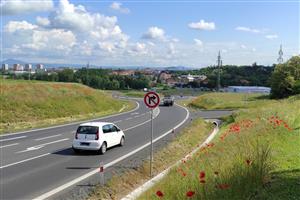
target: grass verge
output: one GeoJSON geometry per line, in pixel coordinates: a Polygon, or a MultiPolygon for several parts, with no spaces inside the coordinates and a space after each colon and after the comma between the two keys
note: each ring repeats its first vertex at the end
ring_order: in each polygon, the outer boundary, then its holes
{"type": "MultiPolygon", "coordinates": [[[[268,100],[261,100],[262,97],[255,96],[256,100],[252,102],[246,109],[241,110],[229,119],[218,136],[214,141],[203,148],[195,155],[177,168],[171,170],[170,172],[164,179],[142,195],[139,199],[170,199],[174,200],[191,199],[259,199],[299,199],[300,193],[300,159],[299,155],[300,141],[300,96],[295,96],[288,99],[278,101],[268,100]]],[[[232,103],[228,102],[228,97],[234,97],[230,94],[212,94],[205,98],[217,103],[210,104],[204,107],[213,108],[217,107],[222,109],[227,108],[232,103]],[[220,97],[224,102],[221,102],[220,97]]],[[[236,102],[244,109],[243,102],[236,102]]],[[[199,104],[203,106],[202,99],[199,104]]]]}
{"type": "MultiPolygon", "coordinates": [[[[184,156],[189,152],[194,149],[197,145],[203,141],[212,130],[212,126],[201,119],[196,119],[187,127],[182,130],[176,138],[165,147],[155,153],[154,156],[153,171],[155,175],[159,173],[184,156]]],[[[119,199],[125,196],[135,188],[139,186],[145,182],[149,179],[149,162],[144,162],[141,166],[134,169],[128,169],[122,174],[113,176],[108,183],[104,186],[97,186],[93,193],[92,192],[88,199],[92,200],[101,199],[119,199]]]]}
{"type": "Polygon", "coordinates": [[[57,83],[37,81],[11,80],[1,79],[0,90],[1,90],[0,101],[1,112],[0,129],[0,133],[13,132],[19,130],[24,130],[32,128],[41,127],[68,122],[94,118],[132,109],[135,103],[113,99],[110,93],[90,88],[81,84],[67,83],[57,83]]]}

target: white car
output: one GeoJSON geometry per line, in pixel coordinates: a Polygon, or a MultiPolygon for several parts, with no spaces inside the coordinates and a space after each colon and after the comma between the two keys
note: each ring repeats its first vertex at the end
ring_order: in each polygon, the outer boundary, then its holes
{"type": "Polygon", "coordinates": [[[75,137],[73,141],[72,147],[75,153],[77,153],[81,150],[95,150],[102,154],[106,152],[107,148],[118,145],[123,146],[125,142],[125,136],[123,131],[114,124],[113,123],[105,122],[87,122],[89,123],[80,124],[76,132],[75,137]]]}

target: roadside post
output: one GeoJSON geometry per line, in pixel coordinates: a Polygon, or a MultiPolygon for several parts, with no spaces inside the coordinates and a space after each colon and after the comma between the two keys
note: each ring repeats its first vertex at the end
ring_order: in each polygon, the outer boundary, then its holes
{"type": "Polygon", "coordinates": [[[146,105],[151,111],[151,142],[150,159],[150,177],[152,177],[152,171],[153,153],[153,112],[154,108],[155,108],[159,105],[160,101],[160,99],[158,94],[154,92],[149,92],[145,94],[144,98],[144,102],[146,105]]]}
{"type": "Polygon", "coordinates": [[[100,162],[99,172],[100,174],[100,185],[104,185],[105,181],[104,180],[104,167],[103,162],[100,162]]]}

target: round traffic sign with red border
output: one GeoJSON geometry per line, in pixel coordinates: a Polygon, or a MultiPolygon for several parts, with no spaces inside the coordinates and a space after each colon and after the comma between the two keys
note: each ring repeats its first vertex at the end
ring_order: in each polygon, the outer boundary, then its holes
{"type": "Polygon", "coordinates": [[[158,94],[154,92],[149,92],[145,94],[144,99],[144,103],[145,103],[147,107],[152,108],[154,108],[158,106],[160,102],[160,99],[158,94]]]}

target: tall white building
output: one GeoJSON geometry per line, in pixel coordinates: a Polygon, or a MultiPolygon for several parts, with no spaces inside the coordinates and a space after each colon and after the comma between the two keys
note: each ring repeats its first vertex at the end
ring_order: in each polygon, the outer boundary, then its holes
{"type": "Polygon", "coordinates": [[[9,68],[8,64],[2,64],[2,71],[8,71],[9,69],[9,68]]]}
{"type": "Polygon", "coordinates": [[[32,69],[32,64],[25,64],[25,71],[31,71],[32,69]]]}
{"type": "Polygon", "coordinates": [[[24,70],[24,66],[19,64],[14,64],[13,66],[13,70],[16,71],[23,71],[24,70]]]}
{"type": "Polygon", "coordinates": [[[44,69],[44,65],[42,64],[37,64],[36,67],[37,71],[38,70],[44,69]]]}

